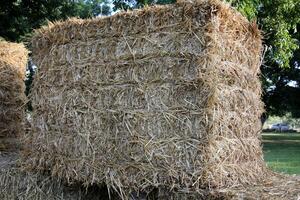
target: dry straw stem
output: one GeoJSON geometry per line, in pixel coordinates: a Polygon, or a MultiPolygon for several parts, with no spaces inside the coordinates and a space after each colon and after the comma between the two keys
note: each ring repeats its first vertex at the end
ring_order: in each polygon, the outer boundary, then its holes
{"type": "Polygon", "coordinates": [[[83,188],[78,185],[74,186],[68,186],[61,181],[56,178],[50,177],[44,174],[36,173],[32,173],[26,172],[21,170],[19,166],[18,154],[10,152],[11,153],[0,154],[0,200],[10,200],[14,199],[23,200],[90,200],[109,199],[105,195],[100,189],[96,190],[83,188]]]}
{"type": "MultiPolygon", "coordinates": [[[[100,200],[98,199],[104,200],[108,199],[115,200],[121,199],[115,195],[109,197],[105,191],[96,187],[90,188],[83,188],[78,185],[68,186],[60,180],[42,174],[25,172],[20,169],[18,163],[18,153],[8,153],[4,154],[0,154],[0,200],[7,200],[15,199],[24,200],[100,200]]],[[[245,199],[254,200],[258,199],[267,200],[271,199],[278,200],[283,200],[298,199],[300,192],[300,177],[275,174],[271,178],[267,178],[263,183],[254,186],[230,188],[219,190],[210,190],[212,191],[203,190],[201,194],[197,193],[173,192],[165,191],[161,190],[153,192],[153,194],[148,196],[147,200],[166,199],[199,199],[225,199],[245,199]]]]}
{"type": "Polygon", "coordinates": [[[27,57],[28,52],[22,44],[18,44],[0,41],[0,150],[10,148],[15,137],[20,134],[22,130],[22,126],[24,115],[24,105],[26,101],[24,80],[25,78],[25,72],[27,57]]]}
{"type": "Polygon", "coordinates": [[[202,193],[202,188],[224,188],[259,182],[268,174],[263,161],[259,136],[261,128],[260,117],[263,111],[263,105],[260,99],[261,89],[258,77],[262,47],[260,33],[255,24],[249,23],[244,17],[224,3],[209,0],[184,2],[171,5],[148,7],[144,9],[120,13],[113,16],[86,20],[70,19],[64,22],[56,22],[38,30],[32,41],[34,60],[39,69],[34,81],[31,97],[34,110],[31,134],[26,135],[27,148],[23,153],[26,161],[25,168],[50,171],[52,175],[73,182],[81,182],[88,185],[106,183],[110,189],[118,192],[122,199],[127,199],[132,191],[150,192],[155,187],[187,193],[195,192],[202,193]]]}
{"type": "Polygon", "coordinates": [[[298,200],[300,197],[300,176],[290,176],[279,174],[275,174],[267,178],[260,184],[254,186],[246,187],[239,187],[235,188],[225,189],[221,191],[218,191],[217,195],[221,196],[225,195],[225,197],[235,200],[245,199],[250,200],[258,200],[256,199],[265,200],[289,200],[293,199],[298,200]]]}
{"type": "MultiPolygon", "coordinates": [[[[86,188],[79,185],[68,185],[59,179],[51,177],[46,174],[28,172],[21,170],[20,165],[19,154],[15,152],[0,153],[0,200],[10,200],[14,199],[23,200],[100,200],[121,200],[117,194],[108,194],[106,188],[100,188],[96,186],[86,188]]],[[[217,191],[212,195],[205,190],[205,195],[178,193],[171,193],[167,191],[156,191],[147,197],[148,200],[165,199],[171,197],[174,199],[192,198],[203,199],[213,199],[216,197],[226,197],[223,191],[220,195],[217,191]]]]}
{"type": "Polygon", "coordinates": [[[105,198],[102,193],[94,193],[94,191],[89,191],[91,194],[87,194],[85,189],[78,186],[68,186],[62,183],[62,181],[48,176],[42,175],[38,173],[31,173],[22,171],[20,168],[16,167],[15,168],[5,169],[6,170],[0,169],[0,196],[1,200],[10,200],[14,199],[23,200],[83,200],[89,200],[108,199],[108,197],[105,198]]]}

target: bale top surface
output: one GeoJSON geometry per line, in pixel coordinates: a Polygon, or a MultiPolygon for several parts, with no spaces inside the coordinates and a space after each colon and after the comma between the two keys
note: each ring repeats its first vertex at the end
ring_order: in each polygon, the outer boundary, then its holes
{"type": "MultiPolygon", "coordinates": [[[[20,71],[22,72],[22,75],[25,79],[25,69],[27,61],[28,55],[28,51],[23,44],[20,44],[3,41],[0,41],[0,62],[2,63],[6,63],[6,64],[14,67],[20,71]]],[[[4,65],[2,64],[0,64],[0,67],[4,65]]]]}

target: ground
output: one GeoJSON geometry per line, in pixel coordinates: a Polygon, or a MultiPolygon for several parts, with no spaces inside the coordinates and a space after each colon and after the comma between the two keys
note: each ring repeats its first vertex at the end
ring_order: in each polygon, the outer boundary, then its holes
{"type": "Polygon", "coordinates": [[[264,158],[270,168],[271,168],[275,171],[290,174],[300,174],[300,133],[265,133],[262,135],[263,141],[264,158]]]}

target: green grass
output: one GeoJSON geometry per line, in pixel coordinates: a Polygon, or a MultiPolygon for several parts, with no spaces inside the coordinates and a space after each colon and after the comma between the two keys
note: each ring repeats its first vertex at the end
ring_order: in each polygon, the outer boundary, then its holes
{"type": "Polygon", "coordinates": [[[270,168],[271,167],[274,171],[283,172],[289,174],[300,174],[300,133],[265,133],[262,135],[263,141],[264,158],[270,168]]]}

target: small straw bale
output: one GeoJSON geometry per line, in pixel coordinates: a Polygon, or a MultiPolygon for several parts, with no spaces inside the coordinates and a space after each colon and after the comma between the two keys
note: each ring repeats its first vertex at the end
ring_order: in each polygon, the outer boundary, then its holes
{"type": "Polygon", "coordinates": [[[50,171],[52,175],[74,182],[78,181],[88,185],[105,183],[125,200],[132,191],[150,192],[155,187],[188,192],[199,191],[203,188],[223,188],[260,182],[268,172],[263,161],[260,139],[261,122],[260,117],[263,111],[263,105],[260,98],[261,86],[258,78],[262,47],[260,33],[255,24],[250,23],[239,13],[225,4],[215,0],[200,0],[191,2],[182,2],[171,5],[157,6],[121,13],[108,17],[84,20],[76,19],[53,23],[38,30],[32,41],[34,61],[39,68],[35,78],[31,96],[33,110],[32,133],[26,135],[26,146],[23,155],[25,161],[24,168],[50,171]]]}
{"type": "Polygon", "coordinates": [[[4,150],[13,149],[15,148],[15,138],[19,136],[23,129],[24,109],[24,105],[26,101],[25,90],[25,85],[24,83],[26,67],[28,52],[22,44],[11,43],[3,41],[0,41],[0,151],[4,150]]]}

